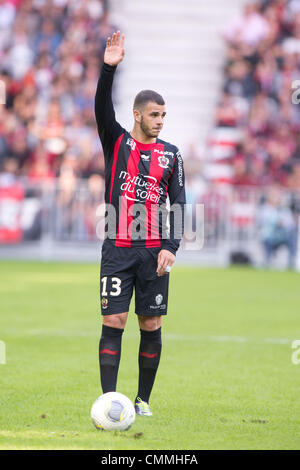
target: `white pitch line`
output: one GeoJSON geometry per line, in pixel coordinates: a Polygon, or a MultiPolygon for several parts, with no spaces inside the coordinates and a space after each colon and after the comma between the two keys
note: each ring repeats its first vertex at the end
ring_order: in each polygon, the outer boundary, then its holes
{"type": "MultiPolygon", "coordinates": [[[[219,342],[240,343],[279,344],[291,344],[294,339],[284,338],[262,338],[242,336],[220,335],[196,335],[167,333],[163,333],[163,339],[174,341],[200,341],[219,342]]],[[[2,336],[27,337],[49,336],[66,337],[99,337],[101,333],[101,328],[98,332],[87,330],[78,330],[72,331],[72,330],[38,329],[20,330],[16,328],[11,328],[2,332],[2,336]]],[[[127,338],[136,338],[138,333],[126,333],[126,329],[125,332],[127,338]]]]}
{"type": "Polygon", "coordinates": [[[166,333],[168,334],[164,335],[166,339],[177,340],[201,340],[215,342],[221,342],[244,343],[256,343],[277,344],[289,344],[294,340],[286,338],[260,338],[241,336],[219,335],[190,335],[170,334],[166,333]]]}

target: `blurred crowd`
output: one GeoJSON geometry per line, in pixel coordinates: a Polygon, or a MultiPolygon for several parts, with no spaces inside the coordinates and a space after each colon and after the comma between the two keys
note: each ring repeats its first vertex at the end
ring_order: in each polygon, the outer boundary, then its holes
{"type": "MultiPolygon", "coordinates": [[[[109,20],[107,0],[0,0],[0,80],[6,87],[6,105],[0,107],[0,172],[24,176],[31,182],[58,179],[69,186],[79,178],[96,181],[103,187],[104,160],[95,125],[93,101],[106,39],[114,27],[109,20]]],[[[246,3],[242,12],[225,27],[223,33],[227,45],[224,88],[216,111],[216,124],[211,141],[211,158],[225,169],[222,177],[234,185],[261,186],[276,183],[291,189],[300,187],[300,107],[296,102],[300,101],[300,87],[297,83],[300,71],[300,0],[253,0],[246,3]]]]}
{"type": "MultiPolygon", "coordinates": [[[[0,243],[12,243],[27,239],[38,239],[51,219],[56,238],[70,240],[95,239],[95,215],[97,207],[103,202],[104,186],[104,158],[97,132],[94,114],[94,98],[105,46],[106,38],[115,28],[110,21],[108,0],[0,0],[0,103],[5,85],[5,104],[0,104],[0,243]],[[43,201],[43,190],[48,184],[54,191],[54,200],[43,201]]],[[[296,248],[296,213],[300,212],[299,198],[282,200],[282,189],[297,190],[300,184],[300,0],[253,0],[247,2],[238,17],[232,19],[223,32],[226,44],[224,84],[216,112],[216,120],[210,141],[208,164],[199,161],[195,145],[185,150],[187,194],[187,203],[204,203],[206,244],[215,243],[225,235],[227,221],[235,229],[237,239],[243,239],[257,229],[264,248],[266,265],[280,246],[285,245],[289,253],[289,266],[294,262],[296,248]],[[257,192],[243,192],[246,187],[274,187],[278,188],[261,200],[257,192]],[[238,187],[241,192],[231,190],[238,187]]]]}
{"type": "Polygon", "coordinates": [[[57,177],[62,185],[70,188],[75,185],[78,178],[84,178],[93,190],[97,179],[97,188],[103,189],[104,160],[95,124],[94,111],[94,97],[107,35],[111,33],[113,26],[109,20],[107,0],[0,0],[0,80],[5,83],[6,93],[6,106],[0,106],[0,168],[2,181],[6,176],[14,174],[25,178],[30,182],[49,182],[57,177]]]}
{"type": "Polygon", "coordinates": [[[255,186],[263,186],[273,184],[292,189],[300,189],[300,108],[299,104],[300,90],[300,0],[257,0],[247,2],[241,14],[229,22],[223,32],[226,44],[225,76],[223,89],[216,113],[216,124],[211,142],[212,159],[225,168],[224,177],[234,185],[255,186]]]}

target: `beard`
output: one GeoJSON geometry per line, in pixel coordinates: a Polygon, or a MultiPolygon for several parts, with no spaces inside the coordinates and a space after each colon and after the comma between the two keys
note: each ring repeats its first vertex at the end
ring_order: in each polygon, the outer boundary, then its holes
{"type": "Polygon", "coordinates": [[[157,133],[153,133],[149,127],[144,121],[144,119],[142,115],[141,117],[141,121],[140,126],[142,130],[147,137],[153,138],[157,137],[158,134],[157,133]]]}

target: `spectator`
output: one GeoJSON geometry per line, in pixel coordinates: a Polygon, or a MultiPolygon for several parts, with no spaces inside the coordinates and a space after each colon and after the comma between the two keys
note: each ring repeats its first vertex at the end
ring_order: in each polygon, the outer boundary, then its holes
{"type": "Polygon", "coordinates": [[[269,31],[269,25],[265,18],[260,13],[260,8],[259,1],[252,1],[247,3],[244,8],[243,14],[233,19],[225,28],[224,35],[227,40],[232,43],[237,43],[241,42],[251,46],[255,46],[266,37],[269,31]]]}
{"type": "Polygon", "coordinates": [[[234,96],[243,96],[247,98],[251,98],[255,93],[258,89],[258,84],[255,82],[253,74],[251,72],[251,67],[248,61],[242,60],[237,60],[230,65],[227,72],[228,77],[224,88],[227,93],[234,96]]]}
{"type": "Polygon", "coordinates": [[[297,234],[297,227],[291,209],[282,203],[282,195],[281,190],[277,187],[273,187],[269,192],[266,203],[263,203],[258,213],[258,225],[260,232],[260,239],[263,247],[265,264],[268,268],[270,266],[273,256],[281,246],[287,247],[288,255],[288,267],[293,269],[295,261],[297,234]]]}
{"type": "Polygon", "coordinates": [[[12,3],[12,2],[5,0],[0,0],[0,30],[8,30],[12,27],[15,17],[15,8],[12,3]]]}

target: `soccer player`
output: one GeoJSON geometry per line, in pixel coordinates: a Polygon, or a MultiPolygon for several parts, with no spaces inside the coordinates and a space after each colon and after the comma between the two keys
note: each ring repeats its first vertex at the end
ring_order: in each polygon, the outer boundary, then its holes
{"type": "Polygon", "coordinates": [[[112,100],[112,87],[115,70],[124,57],[124,37],[119,31],[107,39],[103,65],[98,84],[95,99],[95,112],[99,136],[103,147],[105,163],[105,200],[107,212],[113,215],[108,219],[106,234],[102,249],[100,280],[100,291],[102,319],[102,332],[99,345],[100,376],[103,393],[115,391],[120,360],[122,336],[127,319],[130,302],[135,287],[135,311],[138,317],[140,332],[138,392],[135,401],[136,414],[150,416],[152,412],[149,405],[149,400],[160,360],[162,344],[161,335],[162,315],[167,315],[169,272],[175,260],[175,256],[182,236],[185,199],[184,174],[182,157],[177,147],[158,138],[163,125],[166,114],[165,102],[159,94],[150,90],[143,90],[136,96],[133,107],[134,125],[130,133],[116,121],[112,100]],[[161,209],[165,207],[167,195],[172,209],[173,205],[180,208],[180,234],[175,233],[175,211],[170,210],[169,236],[167,236],[167,222],[161,209]]]}

